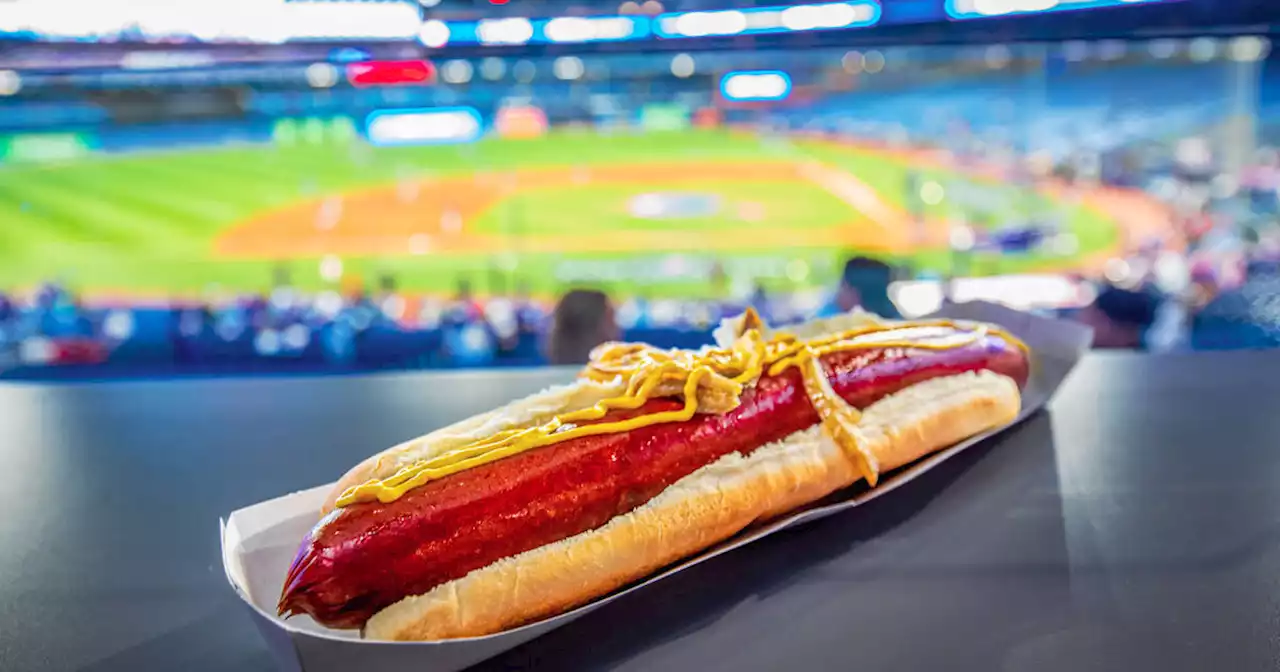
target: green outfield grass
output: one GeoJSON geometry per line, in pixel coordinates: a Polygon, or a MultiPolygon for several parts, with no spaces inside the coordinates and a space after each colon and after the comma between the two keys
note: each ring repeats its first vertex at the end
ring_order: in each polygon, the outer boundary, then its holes
{"type": "MultiPolygon", "coordinates": [[[[0,165],[0,288],[29,286],[56,277],[83,291],[139,292],[154,295],[200,292],[213,284],[236,291],[266,288],[277,262],[216,260],[211,252],[214,239],[229,226],[262,211],[329,194],[429,175],[450,175],[546,166],[814,158],[851,170],[891,202],[901,202],[908,166],[851,150],[768,141],[720,130],[607,136],[567,131],[536,140],[487,140],[468,146],[391,148],[331,144],[288,147],[244,147],[96,157],[65,165],[0,165]]],[[[765,223],[736,222],[732,216],[661,222],[633,220],[624,205],[635,190],[602,186],[584,190],[546,189],[521,195],[474,221],[476,227],[500,230],[510,218],[507,208],[518,208],[523,230],[571,232],[584,227],[670,227],[676,236],[681,226],[748,231],[751,226],[829,226],[849,221],[850,207],[814,186],[799,183],[770,185],[715,184],[712,190],[730,200],[750,199],[764,205],[765,223]]],[[[481,287],[510,288],[517,281],[547,293],[563,288],[555,269],[569,254],[519,255],[496,249],[493,254],[441,255],[345,259],[347,270],[367,278],[381,272],[395,273],[404,289],[448,291],[463,276],[481,287]]],[[[842,249],[787,249],[774,252],[780,258],[805,260],[809,272],[773,278],[772,284],[830,282],[842,249]]],[[[1081,241],[1081,253],[1104,248],[1115,239],[1114,224],[1093,211],[1067,207],[1067,219],[1081,241]]],[[[705,295],[719,291],[696,279],[652,283],[643,291],[705,295]]],[[[288,261],[295,283],[308,288],[322,288],[315,259],[288,261]]],[[[1004,272],[1038,267],[1047,259],[1034,257],[999,259],[992,270],[1004,272]]],[[[1020,190],[1008,188],[1009,198],[1038,207],[1049,206],[1020,190]]],[[[936,265],[941,255],[925,250],[910,260],[936,265]]],[[[594,260],[632,258],[621,254],[590,254],[594,260]]],[[[763,258],[758,266],[766,270],[781,267],[763,258]]],[[[943,172],[937,179],[959,179],[943,172]]]]}
{"type": "Polygon", "coordinates": [[[744,233],[759,227],[829,227],[846,223],[859,217],[849,206],[818,186],[803,182],[728,182],[709,179],[692,183],[646,182],[643,186],[616,184],[538,188],[509,197],[479,217],[474,224],[478,231],[511,234],[514,226],[524,231],[559,234],[597,233],[603,230],[679,231],[708,229],[744,233]],[[718,210],[713,214],[665,219],[635,217],[628,206],[640,193],[693,192],[717,196],[720,201],[718,210]]]}

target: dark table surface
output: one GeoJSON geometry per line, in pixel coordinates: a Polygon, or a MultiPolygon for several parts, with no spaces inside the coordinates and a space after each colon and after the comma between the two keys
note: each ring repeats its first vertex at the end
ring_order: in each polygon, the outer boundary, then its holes
{"type": "MultiPolygon", "coordinates": [[[[1095,355],[1084,360],[1048,411],[864,508],[773,537],[690,570],[500,657],[481,667],[775,670],[1274,670],[1280,667],[1280,381],[1280,352],[1171,356],[1095,355]]],[[[506,374],[452,374],[300,379],[214,380],[59,386],[0,385],[0,670],[269,670],[273,662],[224,577],[218,551],[217,519],[236,508],[330,480],[371,451],[568,376],[564,371],[529,371],[506,374]]]]}

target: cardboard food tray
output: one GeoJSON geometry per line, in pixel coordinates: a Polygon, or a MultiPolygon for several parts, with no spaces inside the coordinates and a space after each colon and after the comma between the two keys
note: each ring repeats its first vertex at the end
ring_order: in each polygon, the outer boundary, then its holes
{"type": "MultiPolygon", "coordinates": [[[[303,535],[317,522],[317,512],[332,485],[321,486],[237,510],[221,521],[223,563],[229,582],[248,608],[282,670],[317,672],[360,670],[368,672],[420,670],[446,672],[460,669],[500,653],[579,618],[612,601],[691,566],[750,543],[780,530],[842,512],[888,493],[963,450],[1009,428],[1005,427],[973,438],[895,472],[874,489],[864,490],[844,501],[825,500],[822,505],[805,509],[763,526],[753,527],[725,542],[660,573],[565,614],[491,636],[426,643],[367,642],[359,639],[357,632],[329,630],[302,615],[286,621],[274,616],[278,592],[303,535]]],[[[1032,375],[1023,395],[1023,409],[1015,425],[1044,406],[1091,344],[1091,331],[1079,324],[1043,318],[986,303],[968,303],[949,306],[937,316],[990,322],[1002,326],[1028,343],[1033,353],[1032,375]]]]}

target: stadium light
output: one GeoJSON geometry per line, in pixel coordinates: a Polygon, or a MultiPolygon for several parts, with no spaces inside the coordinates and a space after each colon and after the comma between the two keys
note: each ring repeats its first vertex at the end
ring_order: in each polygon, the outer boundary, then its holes
{"type": "Polygon", "coordinates": [[[783,10],[771,10],[773,11],[755,12],[746,13],[748,28],[746,32],[750,33],[773,32],[789,30],[783,26],[782,16],[783,10]]]}
{"type": "Polygon", "coordinates": [[[339,76],[337,68],[329,63],[315,63],[308,66],[305,71],[305,77],[308,85],[314,88],[331,88],[337,83],[339,76]]]}
{"type": "Polygon", "coordinates": [[[576,80],[582,77],[585,71],[585,66],[580,58],[573,56],[565,56],[556,59],[553,64],[553,70],[556,77],[562,80],[576,80]]]}
{"type": "Polygon", "coordinates": [[[520,45],[527,44],[533,37],[533,25],[527,18],[513,17],[509,18],[481,20],[477,25],[476,33],[481,44],[490,45],[520,45]]]}
{"type": "Polygon", "coordinates": [[[1148,43],[1148,50],[1152,57],[1159,59],[1165,59],[1173,57],[1178,51],[1179,42],[1174,39],[1165,38],[1153,40],[1148,43]]]}
{"type": "Polygon", "coordinates": [[[792,85],[790,78],[784,71],[746,71],[726,74],[721,81],[721,92],[725,99],[735,101],[773,101],[785,99],[790,93],[792,85]]]}
{"type": "Polygon", "coordinates": [[[419,41],[425,46],[429,48],[441,48],[448,44],[451,34],[450,28],[445,22],[438,20],[429,20],[423,22],[418,34],[419,41]]]}
{"type": "Polygon", "coordinates": [[[20,92],[22,85],[22,79],[18,72],[11,70],[0,70],[0,96],[13,96],[20,92]]]}
{"type": "Polygon", "coordinates": [[[681,12],[661,14],[653,21],[653,30],[659,37],[668,39],[747,34],[758,34],[840,29],[876,25],[881,17],[881,6],[873,0],[852,0],[844,2],[745,8],[740,10],[681,12]]]}
{"type": "Polygon", "coordinates": [[[536,77],[536,66],[531,60],[519,60],[513,65],[512,72],[513,77],[517,82],[527,84],[532,82],[536,77]]]}
{"type": "Polygon", "coordinates": [[[1231,60],[1239,62],[1255,62],[1264,59],[1270,50],[1270,44],[1267,38],[1252,36],[1241,36],[1231,40],[1228,45],[1228,53],[1231,60]]]}
{"type": "Polygon", "coordinates": [[[855,6],[847,3],[831,3],[815,5],[798,5],[783,10],[780,17],[781,25],[793,31],[839,28],[849,26],[860,20],[870,18],[872,11],[870,6],[866,5],[855,6]]]}
{"type": "Polygon", "coordinates": [[[693,12],[680,14],[671,19],[673,28],[672,32],[685,37],[695,37],[733,35],[741,33],[747,29],[747,20],[743,12],[735,10],[709,12],[693,12]]]}
{"type": "Polygon", "coordinates": [[[679,78],[687,78],[693,75],[696,70],[696,63],[693,57],[685,53],[676,55],[672,60],[670,68],[673,75],[679,78]]]}
{"type": "Polygon", "coordinates": [[[1113,61],[1122,59],[1127,52],[1127,46],[1125,42],[1121,40],[1101,40],[1097,46],[1098,57],[1104,61],[1113,61]]]}
{"type": "Polygon", "coordinates": [[[886,59],[883,53],[877,50],[867,51],[863,58],[864,68],[867,73],[875,74],[881,72],[884,68],[886,64],[886,59]]]}
{"type": "Polygon", "coordinates": [[[1218,51],[1218,40],[1211,37],[1199,37],[1192,40],[1188,46],[1188,55],[1193,62],[1202,63],[1212,61],[1217,57],[1218,51]]]}
{"type": "Polygon", "coordinates": [[[544,28],[544,33],[548,39],[554,42],[585,42],[594,39],[597,34],[597,28],[595,24],[586,18],[572,17],[563,17],[550,20],[544,28]]]}
{"type": "Polygon", "coordinates": [[[454,84],[463,84],[468,82],[472,79],[474,70],[470,62],[460,59],[456,59],[445,62],[440,68],[441,76],[447,83],[454,84]]]}
{"type": "Polygon", "coordinates": [[[1009,48],[1002,44],[996,44],[988,47],[985,52],[984,59],[986,66],[990,69],[996,70],[1005,68],[1012,62],[1012,54],[1009,48]]]}
{"type": "Polygon", "coordinates": [[[1067,42],[1062,45],[1063,55],[1066,61],[1071,62],[1082,62],[1088,59],[1090,55],[1092,47],[1089,43],[1085,41],[1076,40],[1067,42]]]}
{"type": "Polygon", "coordinates": [[[563,17],[551,19],[544,24],[542,34],[549,41],[559,43],[577,43],[599,41],[611,41],[642,37],[647,34],[646,24],[641,20],[618,16],[620,17],[563,17]]]}
{"type": "Polygon", "coordinates": [[[862,72],[864,65],[863,55],[857,51],[849,51],[842,57],[841,62],[842,67],[848,74],[856,74],[862,72]]]}
{"type": "Polygon", "coordinates": [[[989,17],[1014,13],[1041,12],[1051,10],[1059,5],[1060,0],[973,0],[972,6],[975,13],[989,17]]]}
{"type": "Polygon", "coordinates": [[[1137,4],[1151,4],[1178,0],[946,0],[945,11],[951,19],[978,19],[1003,16],[1011,14],[1021,14],[1095,9],[1110,7],[1119,7],[1137,4]]]}
{"type": "Polygon", "coordinates": [[[481,61],[480,68],[481,76],[485,79],[491,81],[495,81],[499,80],[504,76],[506,69],[505,63],[502,59],[495,57],[489,57],[481,61]]]}

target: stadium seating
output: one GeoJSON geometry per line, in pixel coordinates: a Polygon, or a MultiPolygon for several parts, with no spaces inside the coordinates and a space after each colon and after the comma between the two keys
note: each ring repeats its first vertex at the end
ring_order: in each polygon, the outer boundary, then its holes
{"type": "Polygon", "coordinates": [[[1084,147],[1103,152],[1140,140],[1190,131],[1222,119],[1228,112],[1229,70],[1217,64],[1198,67],[1158,68],[1112,68],[1046,81],[990,76],[904,90],[863,91],[824,97],[810,108],[789,110],[786,115],[797,128],[881,136],[887,128],[899,129],[913,141],[942,142],[948,139],[953,124],[960,122],[979,138],[997,132],[1022,150],[1047,151],[1059,159],[1084,147]],[[1198,83],[1194,92],[1184,86],[1191,77],[1198,83]]]}
{"type": "Polygon", "coordinates": [[[214,122],[192,123],[177,123],[149,124],[142,126],[104,126],[96,135],[99,150],[106,152],[124,152],[169,149],[200,146],[233,145],[243,143],[264,143],[271,139],[271,125],[265,122],[214,122]]]}
{"type": "Polygon", "coordinates": [[[18,106],[0,106],[0,131],[23,129],[38,129],[90,125],[106,122],[109,117],[105,109],[88,102],[59,102],[55,103],[30,103],[18,106]]]}

